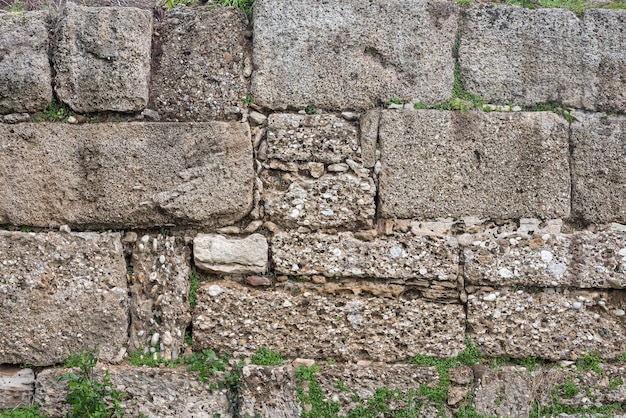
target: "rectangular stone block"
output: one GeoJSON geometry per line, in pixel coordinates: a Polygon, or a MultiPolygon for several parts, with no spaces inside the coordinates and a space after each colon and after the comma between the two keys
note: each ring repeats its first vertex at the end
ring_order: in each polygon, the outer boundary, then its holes
{"type": "Polygon", "coordinates": [[[125,242],[131,243],[130,237],[137,239],[133,244],[131,259],[132,271],[130,275],[130,310],[129,351],[141,350],[153,346],[159,347],[159,355],[168,360],[176,360],[183,354],[185,332],[191,321],[190,307],[188,298],[189,292],[189,278],[191,271],[190,262],[191,250],[184,242],[182,237],[147,234],[138,239],[136,233],[130,231],[124,238],[125,242]]]}
{"type": "Polygon", "coordinates": [[[45,109],[52,99],[51,69],[48,58],[48,15],[40,11],[34,12],[8,13],[0,13],[0,114],[19,112],[35,112],[45,109]]]}
{"type": "Polygon", "coordinates": [[[202,283],[198,291],[197,302],[193,320],[193,350],[211,349],[246,356],[252,355],[262,346],[292,358],[298,357],[323,359],[330,358],[351,361],[366,359],[389,362],[401,361],[418,353],[441,357],[452,357],[464,348],[464,310],[462,304],[439,304],[411,297],[387,298],[383,297],[337,295],[324,292],[322,287],[308,286],[292,290],[275,288],[263,291],[228,281],[202,283]]]}
{"type": "Polygon", "coordinates": [[[540,289],[536,291],[498,287],[481,289],[475,293],[468,295],[467,320],[470,339],[484,353],[490,356],[515,358],[536,357],[551,360],[572,360],[583,357],[586,353],[597,352],[603,359],[613,359],[626,352],[626,326],[624,322],[624,313],[626,296],[624,290],[599,291],[540,289]]]}
{"type": "Polygon", "coordinates": [[[155,22],[155,30],[153,40],[153,59],[151,80],[150,107],[158,112],[163,119],[170,121],[205,121],[215,119],[237,120],[241,118],[243,104],[241,101],[249,91],[249,78],[252,71],[251,54],[251,42],[246,21],[238,9],[212,5],[189,9],[181,8],[165,12],[163,18],[155,22]]]}
{"type": "Polygon", "coordinates": [[[398,233],[388,236],[374,237],[371,231],[364,231],[360,233],[340,232],[333,234],[319,233],[307,234],[290,231],[275,234],[271,242],[272,258],[275,271],[279,274],[306,276],[321,275],[328,277],[376,278],[399,279],[421,279],[453,283],[457,282],[459,256],[457,248],[447,243],[446,238],[398,233]]]}
{"type": "Polygon", "coordinates": [[[52,59],[55,71],[55,92],[59,99],[75,111],[83,113],[88,112],[113,111],[127,112],[140,111],[145,107],[148,101],[150,72],[150,59],[152,24],[152,13],[148,10],[123,7],[87,7],[68,2],[56,27],[53,44],[52,59]]]}
{"type": "Polygon", "coordinates": [[[584,231],[571,234],[549,234],[529,235],[518,233],[505,234],[496,238],[479,235],[474,238],[472,243],[463,248],[465,283],[483,285],[506,286],[516,285],[540,287],[616,288],[621,289],[626,288],[626,233],[615,231],[597,232],[584,231]]]}
{"type": "Polygon", "coordinates": [[[372,177],[360,177],[352,173],[327,173],[316,179],[307,177],[294,173],[284,173],[273,171],[263,171],[261,177],[264,185],[262,196],[265,212],[272,222],[284,227],[293,228],[304,226],[313,230],[328,228],[340,228],[361,229],[373,227],[376,210],[375,198],[376,194],[376,186],[372,177]]]}
{"type": "Polygon", "coordinates": [[[35,376],[32,369],[28,368],[21,369],[17,367],[9,366],[0,366],[0,411],[7,409],[11,409],[30,406],[32,402],[34,394],[35,376]]]}
{"type": "Polygon", "coordinates": [[[572,157],[572,215],[591,223],[612,222],[626,223],[626,165],[626,117],[617,115],[594,114],[575,112],[576,121],[572,125],[572,142],[573,146],[572,157]]]}
{"type": "Polygon", "coordinates": [[[452,51],[455,42],[459,10],[456,4],[443,2],[387,0],[372,2],[366,0],[350,1],[334,0],[322,3],[316,0],[302,0],[286,2],[279,0],[262,0],[255,3],[254,20],[253,59],[256,68],[252,77],[252,92],[256,101],[263,106],[278,109],[314,107],[333,110],[364,109],[393,98],[409,101],[414,100],[432,104],[449,99],[454,81],[454,62],[452,51]]]}
{"type": "MultiPolygon", "coordinates": [[[[189,372],[184,367],[170,368],[155,368],[124,366],[106,366],[98,365],[94,370],[94,379],[102,379],[106,369],[110,374],[111,382],[117,390],[128,394],[128,398],[121,402],[126,417],[153,416],[167,418],[190,417],[213,417],[232,418],[232,414],[226,388],[218,388],[219,376],[210,378],[206,383],[199,381],[197,372],[189,372]]],[[[66,416],[70,409],[67,400],[68,384],[58,379],[72,369],[48,369],[38,373],[34,402],[39,405],[42,412],[49,414],[54,418],[66,416]]]]}
{"type": "Polygon", "coordinates": [[[194,239],[194,261],[197,268],[217,274],[262,274],[266,272],[268,267],[268,246],[266,238],[262,235],[257,233],[243,238],[229,237],[217,234],[198,234],[194,239]]]}
{"type": "Polygon", "coordinates": [[[78,352],[83,348],[98,349],[100,358],[108,362],[124,353],[128,337],[128,291],[123,250],[118,233],[29,233],[0,231],[0,318],[0,363],[18,364],[23,363],[42,366],[64,362],[69,355],[78,352]]]}
{"type": "Polygon", "coordinates": [[[43,123],[0,126],[0,195],[5,196],[0,205],[0,224],[43,226],[67,224],[84,228],[126,228],[151,227],[172,224],[182,225],[221,226],[228,225],[244,217],[251,208],[253,184],[252,152],[248,126],[240,123],[215,122],[211,123],[183,124],[165,123],[157,124],[129,123],[69,125],[43,123]]]}
{"type": "Polygon", "coordinates": [[[552,112],[507,113],[457,112],[430,110],[412,111],[382,111],[379,132],[381,167],[379,189],[380,204],[379,209],[381,217],[432,219],[450,217],[478,216],[484,218],[551,218],[568,217],[570,209],[570,185],[568,139],[568,123],[552,112]]]}

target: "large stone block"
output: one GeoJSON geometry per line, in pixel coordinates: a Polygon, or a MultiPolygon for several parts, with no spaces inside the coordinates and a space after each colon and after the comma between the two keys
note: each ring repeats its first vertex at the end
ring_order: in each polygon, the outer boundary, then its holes
{"type": "Polygon", "coordinates": [[[190,307],[188,299],[189,292],[190,258],[191,251],[181,237],[157,235],[145,235],[134,243],[131,259],[132,272],[130,278],[131,283],[130,288],[131,301],[130,306],[130,351],[139,350],[158,345],[160,354],[163,358],[176,360],[184,350],[184,339],[185,331],[191,321],[190,307]]]}
{"type": "Polygon", "coordinates": [[[379,278],[398,279],[421,279],[429,281],[456,283],[458,271],[458,249],[447,243],[446,238],[397,233],[393,235],[374,238],[357,233],[347,232],[340,232],[333,234],[320,233],[306,234],[290,231],[275,234],[271,242],[272,258],[275,271],[280,274],[303,275],[322,275],[328,277],[379,278]]]}
{"type": "Polygon", "coordinates": [[[147,105],[149,92],[151,39],[152,29],[152,11],[132,8],[114,7],[97,8],[81,6],[68,2],[58,23],[55,32],[52,57],[55,73],[55,91],[59,99],[78,112],[119,111],[123,112],[140,111],[147,105]]]}
{"type": "Polygon", "coordinates": [[[255,3],[253,53],[255,68],[252,79],[252,90],[255,100],[262,105],[273,109],[304,108],[309,105],[326,109],[366,109],[377,103],[388,101],[392,98],[421,101],[430,104],[447,100],[451,94],[454,78],[454,62],[452,51],[457,32],[458,6],[453,3],[442,2],[387,0],[373,2],[366,0],[350,1],[334,0],[322,3],[316,0],[283,1],[279,0],[262,0],[255,3]]]}
{"type": "Polygon", "coordinates": [[[50,365],[62,362],[70,355],[84,348],[98,349],[100,358],[109,362],[117,357],[128,341],[128,310],[126,268],[119,233],[29,233],[0,231],[0,314],[0,363],[20,364],[25,363],[37,366],[50,365]]]}
{"type": "Polygon", "coordinates": [[[485,218],[549,218],[568,217],[570,208],[570,185],[568,141],[568,123],[552,112],[512,113],[454,112],[433,110],[415,111],[389,111],[382,112],[379,130],[379,138],[381,153],[381,168],[379,189],[381,217],[431,219],[445,217],[479,216],[485,218]]]}
{"type": "Polygon", "coordinates": [[[45,109],[52,99],[51,71],[48,56],[48,15],[43,12],[23,12],[18,14],[14,13],[0,13],[0,113],[27,112],[35,112],[45,109]]]}
{"type": "MultiPolygon", "coordinates": [[[[94,370],[94,379],[101,379],[107,369],[109,371],[112,384],[119,391],[128,394],[128,398],[120,402],[126,416],[133,417],[150,416],[167,418],[190,417],[216,417],[231,418],[232,414],[226,388],[218,388],[219,377],[210,378],[206,383],[199,381],[197,372],[187,372],[184,367],[172,368],[155,368],[124,366],[105,366],[99,365],[94,370]]],[[[64,381],[59,381],[59,377],[72,370],[66,369],[47,369],[38,374],[34,402],[39,405],[42,412],[50,414],[51,418],[64,417],[70,410],[67,400],[68,384],[64,381]]]]}
{"type": "Polygon", "coordinates": [[[268,267],[268,246],[266,238],[260,234],[253,234],[244,238],[227,237],[219,234],[198,234],[194,239],[194,261],[197,268],[213,273],[224,274],[260,274],[265,273],[268,267]]]}
{"type": "Polygon", "coordinates": [[[572,126],[572,142],[573,146],[572,159],[572,214],[589,222],[617,222],[626,223],[626,155],[626,117],[617,115],[591,114],[576,112],[575,116],[577,120],[572,126]]]}
{"type": "Polygon", "coordinates": [[[568,360],[580,358],[590,352],[598,352],[601,358],[610,359],[618,357],[626,351],[626,326],[624,322],[625,295],[623,290],[605,291],[556,290],[550,288],[534,292],[522,289],[498,288],[494,290],[488,287],[468,296],[467,319],[469,335],[473,343],[478,345],[479,349],[489,356],[518,358],[535,357],[551,360],[568,360]]]}
{"type": "Polygon", "coordinates": [[[481,416],[498,417],[529,417],[535,400],[534,381],[533,376],[522,366],[507,366],[493,370],[487,367],[478,366],[476,374],[480,376],[476,380],[473,392],[473,403],[477,411],[481,416]]]}
{"type": "Polygon", "coordinates": [[[11,409],[30,406],[32,402],[34,394],[35,376],[32,369],[27,368],[21,369],[17,367],[7,366],[0,366],[0,412],[4,409],[11,409]]]}
{"type": "Polygon", "coordinates": [[[311,229],[332,228],[336,227],[353,229],[372,228],[376,211],[375,199],[376,195],[376,187],[373,178],[361,178],[352,173],[326,174],[317,179],[307,177],[296,174],[265,171],[261,175],[264,186],[262,196],[265,212],[275,224],[287,227],[305,226],[311,229]]]}
{"type": "Polygon", "coordinates": [[[215,122],[192,124],[152,124],[134,123],[69,125],[65,124],[23,124],[0,127],[0,193],[4,198],[0,203],[0,224],[42,226],[69,224],[75,226],[96,228],[107,227],[118,228],[151,227],[175,223],[179,225],[227,225],[244,217],[251,208],[253,184],[252,150],[247,124],[215,122]]]}
{"type": "Polygon", "coordinates": [[[391,362],[401,361],[418,353],[441,357],[454,356],[464,348],[465,314],[461,304],[439,304],[408,296],[399,298],[375,297],[366,295],[350,296],[325,292],[322,286],[304,286],[297,291],[275,288],[264,292],[228,281],[202,283],[199,289],[193,323],[193,346],[195,350],[212,349],[237,355],[252,355],[262,346],[279,352],[289,357],[320,358],[333,358],[352,361],[363,359],[391,362]]]}
{"type": "Polygon", "coordinates": [[[150,106],[161,114],[166,120],[179,121],[204,121],[214,119],[240,119],[242,100],[249,91],[249,84],[247,80],[252,70],[250,54],[250,42],[246,21],[239,10],[212,5],[190,9],[179,8],[175,10],[165,12],[163,19],[155,23],[155,29],[153,51],[154,55],[151,82],[150,106]]]}

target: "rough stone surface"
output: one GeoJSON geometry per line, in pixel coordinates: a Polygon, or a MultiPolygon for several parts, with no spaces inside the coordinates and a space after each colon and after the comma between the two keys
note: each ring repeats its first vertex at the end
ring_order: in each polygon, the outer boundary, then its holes
{"type": "MultiPolygon", "coordinates": [[[[129,398],[123,401],[122,405],[125,409],[125,416],[133,417],[148,416],[173,418],[182,417],[213,417],[218,415],[225,418],[232,418],[226,389],[213,390],[212,387],[217,387],[218,377],[211,378],[205,383],[200,381],[196,372],[187,372],[184,367],[174,368],[154,368],[123,366],[108,367],[111,380],[116,389],[128,394],[129,398]]],[[[38,375],[36,385],[35,403],[39,404],[41,411],[50,414],[52,418],[63,417],[69,410],[66,402],[67,394],[67,383],[57,381],[69,369],[46,369],[38,375]]],[[[102,378],[105,370],[100,364],[95,370],[95,378],[102,378]]]]}
{"type": "Polygon", "coordinates": [[[572,211],[574,216],[580,217],[589,222],[617,222],[626,223],[626,158],[626,116],[591,114],[578,112],[574,114],[578,122],[572,123],[572,141],[573,145],[572,162],[572,211]]]}
{"type": "Polygon", "coordinates": [[[382,112],[379,130],[382,166],[380,176],[380,215],[386,217],[431,219],[442,217],[480,216],[484,218],[523,218],[528,217],[555,218],[568,216],[570,207],[570,181],[568,156],[568,126],[565,120],[550,112],[511,113],[457,112],[431,110],[413,111],[387,111],[382,112]]]}
{"type": "Polygon", "coordinates": [[[46,22],[48,15],[43,12],[24,12],[19,14],[13,13],[0,13],[0,114],[19,112],[35,112],[45,109],[52,99],[51,72],[48,56],[48,26],[46,22]]]}
{"type": "Polygon", "coordinates": [[[483,416],[494,417],[529,417],[535,397],[534,384],[532,376],[525,368],[518,366],[506,366],[496,370],[478,366],[481,372],[476,380],[473,392],[473,403],[477,412],[483,416]]]}
{"type": "Polygon", "coordinates": [[[365,0],[347,2],[338,0],[321,3],[316,0],[305,0],[286,2],[275,0],[263,0],[255,3],[254,14],[255,30],[253,48],[253,58],[256,69],[252,78],[252,90],[255,100],[262,105],[273,109],[304,108],[310,105],[318,108],[343,110],[371,108],[372,103],[386,102],[393,98],[409,101],[413,99],[429,104],[447,100],[450,96],[454,79],[454,64],[452,52],[457,30],[458,6],[452,3],[439,2],[388,0],[372,2],[365,0]]]}
{"type": "Polygon", "coordinates": [[[458,251],[446,242],[443,238],[397,233],[390,236],[382,236],[369,241],[361,239],[360,235],[350,232],[341,232],[334,234],[317,233],[305,234],[294,232],[278,232],[271,241],[272,257],[275,271],[280,274],[305,275],[323,275],[327,277],[374,277],[378,278],[419,279],[456,283],[458,271],[458,251]]]}
{"type": "Polygon", "coordinates": [[[552,360],[569,360],[582,357],[589,352],[598,352],[601,358],[612,360],[626,351],[626,326],[624,322],[625,296],[624,291],[593,291],[544,289],[536,293],[521,289],[513,290],[506,288],[486,288],[468,296],[468,323],[470,339],[485,353],[490,356],[503,356],[515,358],[536,357],[552,360]]]}
{"type": "Polygon", "coordinates": [[[334,294],[324,291],[324,287],[304,284],[297,288],[261,290],[245,287],[234,282],[222,281],[201,284],[197,296],[197,306],[194,312],[193,327],[193,349],[198,350],[209,348],[238,355],[252,355],[262,346],[292,358],[330,358],[353,361],[364,359],[392,362],[400,361],[419,353],[441,357],[454,356],[464,348],[464,327],[465,315],[461,304],[437,304],[420,299],[408,297],[393,298],[334,294]]]}
{"type": "Polygon", "coordinates": [[[357,229],[372,228],[376,211],[375,199],[376,195],[376,187],[373,178],[361,178],[352,173],[326,174],[317,179],[301,176],[297,174],[264,171],[261,175],[264,185],[262,196],[265,212],[273,222],[281,226],[288,227],[305,226],[312,229],[339,227],[357,229]]]}
{"type": "Polygon", "coordinates": [[[381,113],[379,108],[366,112],[360,119],[359,125],[360,127],[360,140],[362,153],[363,165],[367,168],[371,168],[375,166],[377,159],[376,155],[378,136],[378,131],[381,113]]]}
{"type": "Polygon", "coordinates": [[[595,233],[587,231],[570,234],[549,234],[529,235],[518,233],[504,234],[496,238],[481,236],[475,237],[471,244],[463,248],[464,270],[466,282],[471,284],[504,286],[516,285],[546,287],[554,286],[588,288],[626,288],[626,233],[613,231],[595,233]]]}
{"type": "Polygon", "coordinates": [[[204,121],[214,119],[239,119],[242,112],[242,101],[249,89],[247,78],[252,70],[250,54],[250,41],[247,36],[247,23],[238,9],[211,5],[191,9],[179,8],[166,12],[162,20],[156,22],[155,29],[153,51],[154,55],[151,82],[151,107],[158,111],[165,120],[192,121],[204,121]]]}
{"type": "Polygon", "coordinates": [[[148,102],[150,70],[150,57],[152,26],[152,13],[148,10],[117,7],[98,8],[81,6],[68,2],[65,6],[62,16],[55,31],[54,45],[52,57],[55,69],[55,91],[59,99],[78,112],[117,111],[126,112],[142,110],[148,102]]]}
{"type": "Polygon", "coordinates": [[[253,184],[252,150],[247,124],[214,122],[210,123],[182,124],[161,123],[157,124],[131,123],[70,125],[42,123],[0,126],[0,195],[5,197],[0,203],[0,224],[43,226],[68,224],[73,227],[116,228],[151,227],[171,224],[184,225],[224,226],[243,218],[251,208],[253,184]]]}
{"type": "Polygon", "coordinates": [[[28,368],[22,369],[11,366],[0,366],[0,411],[4,409],[11,409],[21,407],[30,406],[34,395],[35,377],[33,370],[28,368]]]}
{"type": "Polygon", "coordinates": [[[159,355],[168,360],[175,360],[182,354],[185,331],[191,321],[189,301],[190,249],[180,237],[157,235],[143,235],[135,244],[131,258],[132,273],[130,277],[130,292],[131,296],[130,311],[131,321],[129,333],[130,350],[147,349],[152,346],[151,341],[155,334],[159,333],[159,339],[154,343],[159,349],[159,355]]]}
{"type": "Polygon", "coordinates": [[[65,361],[68,356],[84,348],[91,349],[98,348],[100,358],[106,361],[114,359],[127,342],[128,310],[126,271],[122,246],[119,233],[29,233],[0,231],[0,318],[0,363],[18,364],[25,363],[37,366],[50,365],[65,361]]]}
{"type": "Polygon", "coordinates": [[[330,164],[343,162],[348,158],[358,157],[360,153],[356,125],[334,115],[273,114],[269,116],[267,139],[268,145],[268,158],[290,162],[299,161],[321,162],[330,164]]]}
{"type": "Polygon", "coordinates": [[[265,273],[268,267],[268,246],[266,238],[262,235],[256,233],[243,238],[228,237],[217,234],[198,234],[194,240],[194,261],[197,268],[214,273],[227,274],[244,274],[265,273]]]}

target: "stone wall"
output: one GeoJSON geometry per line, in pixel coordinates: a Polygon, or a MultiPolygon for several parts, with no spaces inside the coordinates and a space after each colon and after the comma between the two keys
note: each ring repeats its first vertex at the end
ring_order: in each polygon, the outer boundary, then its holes
{"type": "Polygon", "coordinates": [[[460,6],[455,2],[382,0],[256,0],[253,25],[236,9],[211,4],[156,13],[133,8],[66,5],[58,15],[43,11],[0,14],[0,371],[0,409],[35,403],[52,416],[65,415],[67,385],[57,380],[63,372],[54,367],[82,349],[95,350],[100,360],[96,374],[109,369],[113,383],[131,396],[124,404],[128,416],[301,416],[316,407],[302,396],[316,388],[344,414],[385,387],[409,397],[408,404],[398,398],[391,410],[407,412],[413,399],[422,406],[407,416],[434,416],[471,410],[489,416],[529,416],[533,408],[548,411],[552,397],[575,372],[575,361],[596,356],[606,361],[599,370],[576,374],[583,395],[568,398],[570,411],[616,404],[626,411],[626,385],[626,355],[626,10],[591,9],[580,16],[563,9],[530,10],[511,6],[460,6]],[[244,366],[238,383],[225,390],[216,378],[205,384],[186,368],[149,368],[128,364],[133,351],[172,362],[202,349],[249,360],[262,347],[279,352],[289,360],[282,366],[244,366]],[[446,368],[406,364],[413,357],[455,358],[477,347],[484,364],[446,368]],[[297,366],[320,364],[316,385],[298,375],[297,366]],[[520,367],[525,358],[559,363],[566,369],[520,367]],[[446,383],[446,405],[436,404],[422,387],[439,388],[446,383]],[[513,359],[499,371],[487,367],[488,358],[513,359]]]}

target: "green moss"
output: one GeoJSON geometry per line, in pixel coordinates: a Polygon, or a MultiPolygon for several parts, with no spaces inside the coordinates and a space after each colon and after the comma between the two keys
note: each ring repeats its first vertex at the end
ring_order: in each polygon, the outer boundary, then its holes
{"type": "Polygon", "coordinates": [[[200,276],[195,271],[190,274],[189,279],[190,284],[188,298],[190,306],[193,310],[195,308],[196,304],[197,291],[199,286],[200,280],[200,276]]]}
{"type": "Polygon", "coordinates": [[[181,363],[187,364],[187,369],[191,371],[199,371],[199,380],[205,383],[207,382],[209,377],[215,376],[219,372],[225,372],[228,364],[228,359],[218,357],[214,351],[210,350],[204,350],[198,353],[194,353],[190,356],[181,360],[181,363]]]}
{"type": "Polygon", "coordinates": [[[570,399],[577,395],[579,392],[578,388],[576,384],[573,380],[566,380],[563,384],[559,385],[554,388],[554,394],[559,397],[563,399],[570,399]]]}
{"type": "Polygon", "coordinates": [[[59,104],[54,100],[49,103],[42,116],[35,118],[35,122],[48,121],[55,121],[66,122],[69,117],[71,113],[67,108],[59,104]]]}
{"type": "Polygon", "coordinates": [[[274,351],[261,346],[256,353],[252,356],[251,361],[252,364],[266,366],[278,366],[282,365],[285,359],[280,353],[274,351]]]}
{"type": "Polygon", "coordinates": [[[600,364],[602,360],[597,352],[591,352],[585,354],[583,358],[576,360],[576,367],[580,370],[591,370],[599,374],[603,374],[601,367],[600,369],[600,364]]]}

